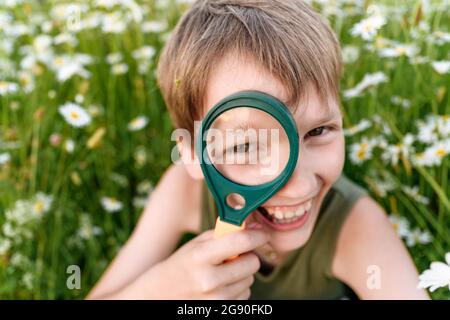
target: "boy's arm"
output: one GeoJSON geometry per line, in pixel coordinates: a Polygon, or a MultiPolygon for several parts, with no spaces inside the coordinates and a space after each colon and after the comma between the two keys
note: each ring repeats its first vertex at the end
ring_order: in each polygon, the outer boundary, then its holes
{"type": "Polygon", "coordinates": [[[141,217],[131,236],[89,294],[87,298],[96,299],[112,296],[136,279],[158,262],[168,257],[174,250],[183,232],[195,228],[195,218],[192,207],[196,200],[192,198],[196,193],[197,184],[193,183],[182,165],[172,165],[164,174],[152,193],[141,217]]]}
{"type": "Polygon", "coordinates": [[[339,236],[335,256],[332,267],[332,271],[336,277],[350,286],[361,299],[429,299],[428,294],[422,289],[417,289],[418,281],[418,274],[415,266],[406,248],[401,240],[397,235],[393,227],[382,208],[373,200],[369,197],[362,197],[354,206],[344,224],[339,236]]]}

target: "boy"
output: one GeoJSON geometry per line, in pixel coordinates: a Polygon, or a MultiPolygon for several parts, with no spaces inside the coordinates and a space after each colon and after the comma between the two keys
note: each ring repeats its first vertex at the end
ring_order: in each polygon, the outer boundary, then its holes
{"type": "Polygon", "coordinates": [[[201,299],[295,298],[343,298],[348,287],[360,298],[368,299],[389,298],[424,299],[428,297],[425,291],[416,289],[419,276],[406,249],[397,236],[383,210],[363,190],[341,175],[344,162],[344,140],[338,94],[341,63],[339,44],[327,23],[307,5],[300,1],[264,0],[205,0],[195,2],[180,20],[160,57],[158,69],[158,82],[175,126],[187,129],[194,138],[194,121],[202,119],[210,108],[223,98],[243,90],[257,90],[272,95],[285,103],[291,111],[297,125],[300,139],[300,155],[294,172],[287,183],[265,203],[247,218],[245,230],[213,240],[212,230],[216,214],[193,149],[193,142],[183,141],[178,144],[184,164],[171,166],[156,187],[133,234],[90,294],[88,298],[201,299]],[[175,251],[180,236],[186,232],[202,233],[194,239],[175,251]],[[223,263],[226,258],[239,255],[237,259],[223,263]]]}

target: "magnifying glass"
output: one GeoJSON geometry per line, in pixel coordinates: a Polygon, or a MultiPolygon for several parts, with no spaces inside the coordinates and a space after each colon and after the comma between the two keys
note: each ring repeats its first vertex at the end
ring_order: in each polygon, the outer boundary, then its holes
{"type": "Polygon", "coordinates": [[[217,206],[219,216],[216,222],[215,237],[241,230],[245,228],[244,219],[280,189],[288,180],[296,166],[299,150],[299,138],[296,124],[289,109],[278,99],[268,94],[258,91],[251,90],[238,92],[219,101],[207,114],[202,122],[197,139],[196,150],[207,185],[212,194],[217,206]]]}

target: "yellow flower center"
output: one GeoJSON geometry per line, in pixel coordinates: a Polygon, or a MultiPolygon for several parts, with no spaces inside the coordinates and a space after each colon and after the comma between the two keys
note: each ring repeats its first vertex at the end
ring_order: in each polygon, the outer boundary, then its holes
{"type": "Polygon", "coordinates": [[[445,156],[445,150],[442,148],[438,148],[440,149],[436,150],[436,156],[437,154],[440,158],[441,157],[445,156]]]}
{"type": "Polygon", "coordinates": [[[370,22],[366,22],[363,26],[363,30],[366,32],[371,32],[373,30],[373,26],[370,22]]]}
{"type": "Polygon", "coordinates": [[[395,49],[397,54],[400,56],[405,55],[406,53],[406,49],[403,47],[399,47],[395,49]]]}
{"type": "Polygon", "coordinates": [[[366,151],[363,149],[362,149],[358,151],[357,154],[358,159],[364,159],[366,154],[366,151]]]}
{"type": "Polygon", "coordinates": [[[77,113],[74,111],[73,110],[70,114],[70,117],[75,120],[79,119],[79,117],[78,113],[77,113]]]}
{"type": "Polygon", "coordinates": [[[62,58],[58,57],[54,59],[54,61],[55,65],[60,66],[64,64],[64,60],[62,58]]]}
{"type": "Polygon", "coordinates": [[[397,232],[399,228],[399,225],[397,223],[393,223],[394,230],[397,232]]]}
{"type": "Polygon", "coordinates": [[[44,207],[44,203],[41,201],[37,201],[34,205],[34,210],[39,214],[41,214],[43,211],[44,207]]]}

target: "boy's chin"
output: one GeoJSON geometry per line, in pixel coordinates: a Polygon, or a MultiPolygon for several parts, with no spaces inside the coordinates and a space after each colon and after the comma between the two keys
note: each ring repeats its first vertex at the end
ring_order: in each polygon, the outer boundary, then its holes
{"type": "Polygon", "coordinates": [[[273,249],[278,252],[286,252],[298,249],[302,247],[306,244],[309,239],[311,234],[311,230],[307,229],[308,230],[295,230],[288,232],[272,231],[270,237],[269,243],[272,248],[273,249]]]}

